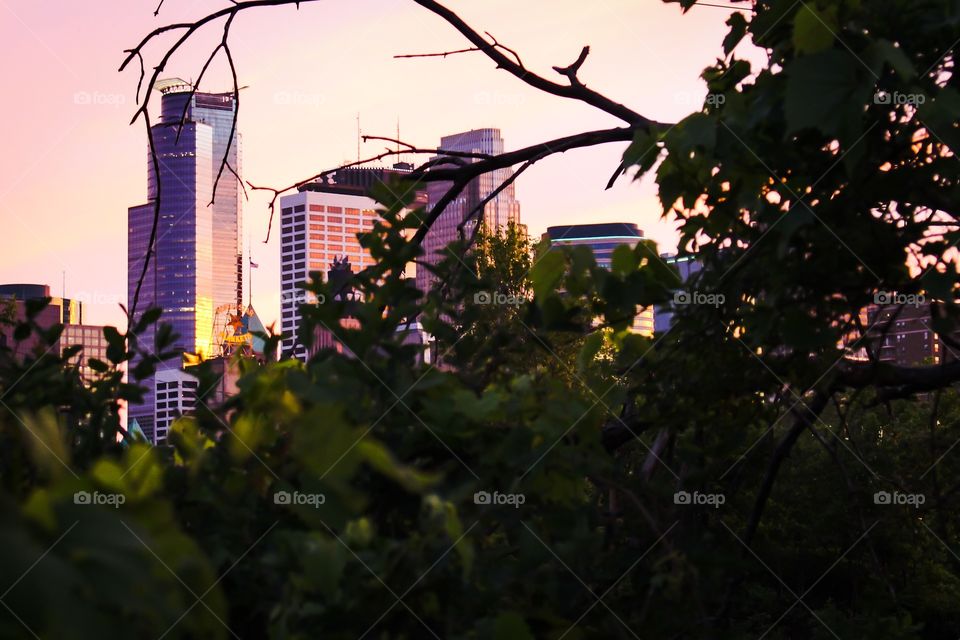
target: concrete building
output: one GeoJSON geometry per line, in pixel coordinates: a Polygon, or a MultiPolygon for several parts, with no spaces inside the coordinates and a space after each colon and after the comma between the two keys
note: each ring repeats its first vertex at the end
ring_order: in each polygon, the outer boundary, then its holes
{"type": "MultiPolygon", "coordinates": [[[[474,210],[504,182],[514,174],[511,168],[496,170],[478,177],[471,181],[453,201],[449,203],[425,236],[422,246],[424,253],[423,259],[430,264],[439,264],[445,257],[445,247],[459,238],[459,226],[474,210]]],[[[498,128],[483,128],[441,137],[439,150],[492,155],[501,154],[504,150],[504,141],[498,128]]],[[[494,232],[512,223],[520,224],[520,205],[515,196],[515,185],[511,184],[484,205],[482,214],[476,218],[483,222],[486,228],[494,232]]],[[[434,207],[451,186],[451,182],[430,182],[427,187],[428,199],[427,211],[434,207]]],[[[417,272],[417,287],[422,291],[427,291],[434,285],[435,277],[426,268],[417,272]]],[[[471,237],[476,223],[465,225],[465,237],[471,237]]]]}
{"type": "MultiPolygon", "coordinates": [[[[338,171],[331,182],[320,182],[303,185],[297,193],[282,197],[280,201],[281,221],[281,326],[284,337],[281,348],[283,356],[291,354],[303,360],[310,355],[297,338],[301,323],[300,304],[317,302],[314,297],[299,286],[309,281],[311,272],[319,272],[324,278],[336,259],[346,259],[351,267],[360,270],[375,264],[369,253],[361,244],[357,234],[368,233],[380,218],[375,201],[368,195],[371,186],[378,181],[386,181],[395,176],[401,176],[409,169],[404,165],[398,168],[358,168],[338,171]]],[[[414,196],[414,206],[426,205],[426,194],[418,191],[414,196]]]]}
{"type": "MultiPolygon", "coordinates": [[[[931,305],[925,301],[917,304],[870,305],[861,314],[861,321],[867,329],[866,347],[850,355],[851,359],[864,360],[870,359],[865,349],[869,349],[877,360],[902,366],[935,365],[960,359],[960,352],[946,343],[933,328],[931,305]]],[[[953,342],[960,342],[960,331],[953,335],[953,342]]],[[[857,336],[851,336],[850,342],[857,336]]]]}
{"type": "MultiPolygon", "coordinates": [[[[613,251],[620,245],[634,247],[644,238],[643,233],[634,223],[617,222],[574,225],[550,226],[542,238],[550,241],[550,247],[564,247],[585,246],[591,250],[598,265],[606,269],[611,269],[613,251]]],[[[638,308],[631,330],[644,335],[654,335],[654,315],[653,308],[638,308]]]]}
{"type": "Polygon", "coordinates": [[[97,374],[89,365],[89,360],[93,358],[105,362],[109,362],[107,355],[107,342],[103,332],[104,326],[70,324],[66,324],[59,340],[61,355],[67,347],[78,345],[82,347],[81,351],[69,360],[70,364],[78,367],[82,378],[88,382],[93,380],[97,374]]]}
{"type": "Polygon", "coordinates": [[[15,356],[21,358],[47,351],[62,355],[67,347],[78,345],[84,348],[69,360],[71,364],[79,367],[83,380],[90,381],[96,374],[87,364],[91,357],[107,362],[106,353],[107,346],[102,326],[82,325],[82,305],[79,301],[51,296],[49,286],[36,284],[0,284],[0,298],[5,299],[10,306],[11,320],[18,322],[25,320],[27,301],[49,298],[50,302],[35,318],[38,325],[45,329],[61,323],[64,328],[57,343],[49,348],[43,346],[35,334],[22,341],[15,341],[13,335],[14,327],[0,324],[0,345],[12,349],[15,356]]]}

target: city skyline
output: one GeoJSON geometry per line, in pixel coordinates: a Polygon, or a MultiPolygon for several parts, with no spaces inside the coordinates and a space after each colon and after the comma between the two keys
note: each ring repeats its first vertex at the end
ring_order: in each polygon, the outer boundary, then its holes
{"type": "MultiPolygon", "coordinates": [[[[458,36],[406,4],[384,2],[376,19],[351,7],[334,5],[325,14],[330,24],[358,28],[352,43],[339,33],[330,34],[357,67],[329,61],[323,81],[312,81],[301,53],[309,46],[297,37],[318,8],[303,8],[303,27],[289,19],[294,10],[267,15],[262,26],[238,20],[236,54],[242,93],[240,126],[245,133],[245,177],[259,185],[286,185],[318,170],[356,159],[358,110],[362,134],[393,134],[399,117],[401,137],[427,147],[449,132],[488,127],[500,128],[513,149],[534,142],[545,135],[564,135],[574,122],[606,126],[608,121],[574,104],[551,104],[551,118],[543,118],[544,99],[512,78],[506,78],[481,57],[457,56],[444,60],[393,60],[393,55],[443,49],[458,42],[458,36]],[[423,86],[403,101],[385,101],[384,94],[427,73],[439,86],[423,86]],[[459,88],[455,109],[438,112],[428,105],[459,88]],[[276,47],[264,61],[252,56],[265,39],[276,47]],[[363,61],[370,72],[355,73],[363,61]],[[266,28],[284,22],[282,32],[266,28]]],[[[154,25],[147,12],[117,3],[89,8],[65,7],[60,24],[30,5],[3,5],[11,19],[0,25],[0,32],[13,47],[40,47],[40,65],[49,81],[39,84],[12,68],[10,78],[34,86],[37,98],[29,107],[53,124],[38,137],[27,138],[13,130],[10,141],[20,153],[1,161],[0,186],[10,211],[21,209],[52,172],[70,196],[71,210],[82,214],[63,217],[59,205],[43,203],[33,221],[56,230],[42,246],[32,242],[37,228],[19,219],[10,225],[10,249],[0,261],[5,280],[60,283],[66,271],[66,296],[83,300],[92,323],[124,325],[120,304],[127,302],[123,273],[126,206],[143,198],[143,128],[126,126],[134,108],[134,74],[114,72],[124,48],[154,25]],[[56,51],[83,29],[64,29],[67,24],[91,24],[87,36],[98,41],[85,59],[67,59],[56,51]],[[70,142],[70,151],[50,152],[70,142]]],[[[548,38],[545,28],[578,29],[594,48],[584,74],[598,88],[612,84],[618,57],[645,54],[669,55],[684,74],[652,68],[626,96],[662,119],[675,119],[693,110],[705,91],[703,83],[678,80],[696,76],[722,38],[727,12],[702,8],[683,18],[674,8],[652,4],[641,9],[619,2],[581,17],[574,11],[543,16],[540,24],[522,18],[538,13],[537,9],[492,2],[488,7],[456,7],[521,51],[529,65],[546,68],[573,56],[580,45],[548,38]],[[615,10],[677,26],[670,37],[653,27],[638,35],[604,19],[615,10]],[[678,34],[686,34],[696,47],[679,42],[678,34]],[[641,85],[659,86],[656,92],[641,89],[641,85]]],[[[607,170],[622,148],[584,150],[577,162],[553,158],[531,168],[521,179],[524,219],[535,236],[551,224],[573,223],[583,218],[634,221],[668,250],[676,232],[658,221],[660,209],[649,181],[635,186],[627,176],[606,192],[607,170]],[[580,180],[586,187],[561,199],[550,191],[555,181],[580,180]]],[[[261,268],[253,273],[254,304],[268,324],[279,319],[279,240],[263,246],[267,223],[266,195],[260,192],[244,203],[247,220],[244,237],[261,268]]],[[[195,78],[203,62],[198,49],[170,62],[163,77],[195,78]]],[[[214,64],[200,89],[213,92],[229,87],[228,75],[214,64]]],[[[160,16],[174,21],[190,11],[173,3],[160,16]]],[[[27,117],[21,104],[4,106],[8,121],[27,117]]],[[[360,144],[361,155],[382,152],[381,143],[360,144]]]]}

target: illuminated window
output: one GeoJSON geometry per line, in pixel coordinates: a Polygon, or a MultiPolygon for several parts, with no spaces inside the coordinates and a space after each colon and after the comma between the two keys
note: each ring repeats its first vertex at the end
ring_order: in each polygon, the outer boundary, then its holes
{"type": "MultiPolygon", "coordinates": [[[[323,212],[325,208],[321,205],[310,204],[309,206],[309,210],[313,212],[323,212]]],[[[310,217],[313,218],[313,216],[310,217]]]]}
{"type": "Polygon", "coordinates": [[[339,214],[343,213],[342,208],[340,207],[328,206],[327,208],[327,212],[330,213],[334,213],[339,214]]]}

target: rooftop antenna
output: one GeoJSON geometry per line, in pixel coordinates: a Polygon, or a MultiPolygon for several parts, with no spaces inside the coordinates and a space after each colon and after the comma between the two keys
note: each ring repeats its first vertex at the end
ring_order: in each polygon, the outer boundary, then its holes
{"type": "Polygon", "coordinates": [[[358,111],[356,118],[357,124],[357,162],[359,165],[360,159],[361,132],[360,123],[360,115],[358,111]]]}
{"type": "Polygon", "coordinates": [[[399,114],[397,117],[396,129],[397,151],[397,157],[396,161],[397,163],[401,162],[400,147],[400,125],[399,114]]]}

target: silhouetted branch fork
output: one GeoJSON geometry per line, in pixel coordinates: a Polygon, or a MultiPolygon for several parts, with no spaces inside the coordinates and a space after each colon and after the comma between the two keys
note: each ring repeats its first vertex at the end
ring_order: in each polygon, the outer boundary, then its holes
{"type": "Polygon", "coordinates": [[[567,77],[571,84],[572,85],[583,86],[582,82],[577,78],[577,73],[589,54],[590,50],[590,46],[584,46],[575,62],[568,66],[562,68],[554,65],[553,69],[558,73],[567,77]]]}
{"type": "Polygon", "coordinates": [[[549,94],[581,101],[617,117],[631,124],[651,127],[657,123],[614,101],[580,84],[563,85],[552,81],[530,71],[517,61],[512,60],[501,51],[502,47],[488,41],[454,12],[448,8],[434,0],[413,0],[418,4],[435,13],[454,27],[476,47],[502,68],[526,83],[549,94]]]}
{"type": "MultiPolygon", "coordinates": [[[[396,59],[438,57],[445,58],[451,55],[466,53],[483,51],[484,50],[476,46],[462,49],[440,52],[413,54],[401,54],[392,56],[396,59]]],[[[498,42],[496,38],[486,31],[484,32],[490,40],[493,47],[502,49],[513,55],[516,60],[516,64],[521,68],[525,68],[519,55],[516,51],[509,47],[498,42]]]]}

